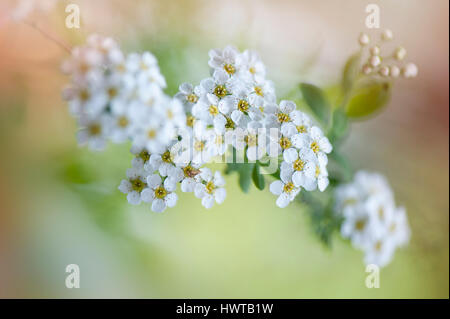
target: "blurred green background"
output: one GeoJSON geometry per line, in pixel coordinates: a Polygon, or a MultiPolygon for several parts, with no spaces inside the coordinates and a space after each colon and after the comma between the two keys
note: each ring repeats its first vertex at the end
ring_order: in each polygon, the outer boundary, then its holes
{"type": "MultiPolygon", "coordinates": [[[[396,81],[392,100],[383,113],[368,121],[355,123],[344,147],[355,168],[379,171],[387,176],[394,190],[398,204],[406,206],[412,230],[411,243],[406,249],[398,250],[392,263],[381,271],[381,288],[367,289],[362,254],[336,236],[331,249],[324,247],[311,231],[309,216],[296,204],[285,209],[276,208],[273,194],[253,188],[247,195],[239,190],[236,175],[227,176],[227,201],[206,211],[192,194],[181,194],[177,206],[161,214],[152,213],[147,205],[130,206],[117,187],[132,159],[128,145],[110,145],[104,153],[96,153],[77,147],[75,139],[76,126],[60,96],[67,79],[59,73],[59,66],[66,53],[25,24],[7,19],[8,13],[18,2],[4,1],[0,9],[0,297],[87,298],[101,297],[154,298],[449,298],[449,196],[448,1],[441,0],[430,3],[422,1],[370,1],[381,6],[381,25],[394,31],[395,41],[408,49],[408,59],[420,66],[418,79],[396,81]],[[79,264],[81,272],[81,289],[65,288],[65,266],[72,263],[79,264]]],[[[269,78],[275,81],[279,98],[306,80],[325,87],[337,83],[345,59],[358,48],[356,39],[360,31],[365,31],[365,1],[307,1],[136,1],[131,5],[122,1],[70,1],[81,6],[82,28],[69,30],[64,27],[64,0],[48,10],[36,10],[26,18],[75,46],[92,32],[115,37],[126,52],[150,50],[156,55],[169,85],[167,92],[172,94],[183,81],[197,82],[208,74],[208,49],[229,44],[258,50],[266,63],[269,78]]]]}

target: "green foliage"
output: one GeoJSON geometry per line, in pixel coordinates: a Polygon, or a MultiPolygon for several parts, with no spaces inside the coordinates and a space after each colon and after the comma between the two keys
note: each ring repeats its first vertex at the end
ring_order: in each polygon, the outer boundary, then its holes
{"type": "Polygon", "coordinates": [[[349,125],[347,116],[344,110],[340,109],[335,109],[332,115],[332,124],[327,136],[332,144],[336,143],[340,140],[346,135],[348,128],[349,125]]]}
{"type": "Polygon", "coordinates": [[[253,182],[257,189],[262,190],[265,188],[265,181],[264,176],[260,174],[260,166],[258,162],[257,161],[254,165],[252,173],[252,178],[253,182]]]}
{"type": "Polygon", "coordinates": [[[298,199],[301,202],[307,205],[313,230],[314,232],[326,247],[330,248],[332,244],[332,237],[335,231],[339,231],[342,221],[340,217],[334,213],[333,206],[334,202],[332,194],[332,191],[329,190],[324,193],[316,192],[300,192],[298,199]]]}
{"type": "Polygon", "coordinates": [[[346,113],[349,118],[358,119],[372,115],[384,107],[390,99],[392,86],[390,82],[371,79],[368,79],[356,87],[346,107],[346,113]]]}
{"type": "Polygon", "coordinates": [[[331,108],[324,93],[321,89],[314,85],[306,83],[301,83],[300,88],[304,99],[315,115],[323,124],[327,125],[329,121],[330,114],[331,108]]]}
{"type": "Polygon", "coordinates": [[[240,163],[236,162],[236,151],[233,147],[233,163],[228,163],[225,170],[225,174],[229,174],[233,172],[237,172],[239,176],[239,185],[241,189],[244,193],[248,193],[251,184],[252,174],[253,169],[256,163],[249,163],[245,155],[244,162],[240,163]]]}
{"type": "Polygon", "coordinates": [[[361,58],[361,54],[358,52],[350,57],[347,61],[344,67],[342,78],[342,88],[344,100],[344,104],[346,103],[357,80],[360,68],[361,58]]]}

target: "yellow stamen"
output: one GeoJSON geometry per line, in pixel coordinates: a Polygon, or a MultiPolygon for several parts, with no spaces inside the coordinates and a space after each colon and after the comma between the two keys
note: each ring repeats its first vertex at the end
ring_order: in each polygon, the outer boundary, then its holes
{"type": "Polygon", "coordinates": [[[214,116],[218,115],[219,111],[217,107],[218,106],[212,105],[210,105],[209,108],[209,113],[213,116],[214,116]]]}
{"type": "Polygon", "coordinates": [[[157,188],[154,191],[155,197],[159,199],[163,199],[167,194],[167,192],[165,188],[161,186],[157,188]]]}
{"type": "Polygon", "coordinates": [[[313,141],[315,142],[312,142],[310,146],[311,150],[315,153],[318,153],[320,149],[320,148],[317,142],[313,141]]]}
{"type": "Polygon", "coordinates": [[[288,114],[284,113],[281,113],[281,112],[277,114],[278,121],[281,123],[284,123],[290,121],[290,117],[288,114]]]}
{"type": "Polygon", "coordinates": [[[223,85],[219,85],[215,87],[214,92],[214,93],[217,97],[222,98],[226,96],[227,94],[227,90],[225,86],[223,85]]]}
{"type": "Polygon", "coordinates": [[[198,100],[198,96],[196,94],[192,93],[190,94],[189,94],[186,98],[188,102],[192,103],[196,103],[198,100]]]}
{"type": "Polygon", "coordinates": [[[304,161],[300,160],[302,159],[297,159],[293,164],[293,166],[294,170],[298,171],[302,171],[304,167],[304,161]]]}
{"type": "Polygon", "coordinates": [[[287,183],[284,186],[283,190],[285,193],[289,193],[292,192],[292,191],[294,188],[295,187],[293,183],[291,182],[287,183]]]}
{"type": "Polygon", "coordinates": [[[245,112],[248,111],[249,107],[249,103],[248,102],[244,100],[240,100],[238,103],[237,107],[241,112],[245,112]]]}
{"type": "Polygon", "coordinates": [[[215,186],[213,182],[211,181],[210,181],[206,184],[205,188],[206,186],[206,191],[208,194],[212,194],[214,191],[216,187],[215,186]]]}
{"type": "Polygon", "coordinates": [[[264,96],[264,94],[262,88],[258,86],[257,86],[253,88],[255,89],[254,90],[256,94],[262,97],[264,96]]]}
{"type": "Polygon", "coordinates": [[[130,182],[133,190],[139,192],[139,193],[145,188],[147,184],[140,179],[138,178],[134,179],[131,179],[130,182]]]}
{"type": "Polygon", "coordinates": [[[119,116],[118,122],[118,126],[122,128],[124,128],[128,126],[129,122],[127,118],[128,117],[122,116],[120,118],[119,116]]]}
{"type": "Polygon", "coordinates": [[[224,66],[224,70],[230,75],[234,74],[235,72],[235,67],[233,65],[229,64],[225,64],[224,66]]]}
{"type": "Polygon", "coordinates": [[[287,149],[291,146],[291,142],[289,138],[285,137],[282,137],[279,141],[279,145],[280,145],[282,149],[287,149]]]}

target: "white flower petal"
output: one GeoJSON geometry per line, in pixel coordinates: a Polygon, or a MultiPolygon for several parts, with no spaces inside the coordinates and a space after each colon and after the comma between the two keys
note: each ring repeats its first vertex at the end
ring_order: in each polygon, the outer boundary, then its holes
{"type": "Polygon", "coordinates": [[[284,185],[282,181],[278,180],[273,182],[270,185],[270,192],[274,194],[275,195],[280,195],[282,193],[284,185]]]}
{"type": "Polygon", "coordinates": [[[166,203],[163,199],[159,199],[157,198],[152,202],[152,206],[151,207],[152,211],[159,213],[164,211],[166,207],[166,203]]]}

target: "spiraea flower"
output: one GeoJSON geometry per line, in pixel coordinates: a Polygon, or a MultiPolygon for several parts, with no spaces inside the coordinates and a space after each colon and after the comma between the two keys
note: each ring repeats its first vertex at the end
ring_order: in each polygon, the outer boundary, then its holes
{"type": "Polygon", "coordinates": [[[336,202],[335,208],[337,213],[343,217],[343,221],[341,231],[342,236],[349,239],[355,247],[365,252],[365,262],[377,264],[381,267],[387,265],[393,256],[396,248],[405,245],[409,239],[410,233],[405,211],[403,207],[396,207],[391,189],[385,178],[379,174],[360,171],[356,174],[353,182],[338,187],[335,192],[336,202]]]}
{"type": "Polygon", "coordinates": [[[148,188],[147,182],[147,178],[148,174],[143,168],[134,168],[134,167],[127,170],[126,174],[128,179],[123,179],[119,186],[119,190],[123,193],[127,194],[127,199],[129,203],[133,205],[137,205],[141,203],[143,191],[148,188]]]}
{"type": "Polygon", "coordinates": [[[290,202],[292,202],[301,190],[301,188],[296,186],[295,185],[292,179],[292,174],[289,174],[289,172],[284,172],[280,174],[281,180],[276,180],[270,184],[270,190],[273,194],[278,196],[276,201],[276,205],[281,208],[288,206],[290,202]]]}
{"type": "Polygon", "coordinates": [[[178,198],[177,194],[173,191],[176,189],[176,182],[168,178],[163,181],[161,177],[157,174],[147,176],[147,188],[141,193],[142,201],[146,202],[151,203],[151,207],[152,211],[159,213],[164,211],[167,207],[171,207],[175,206],[178,198]]]}
{"type": "Polygon", "coordinates": [[[210,208],[214,205],[214,201],[220,204],[225,200],[226,194],[226,190],[222,187],[225,185],[225,181],[218,170],[213,174],[209,168],[201,168],[199,176],[198,181],[194,189],[195,196],[202,200],[202,205],[206,208],[210,208]]]}

